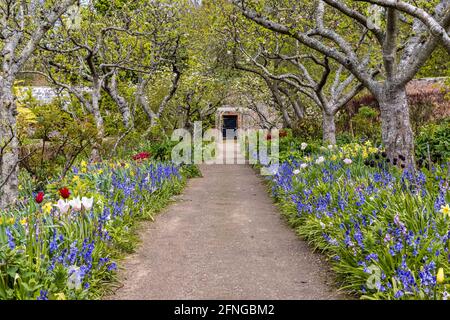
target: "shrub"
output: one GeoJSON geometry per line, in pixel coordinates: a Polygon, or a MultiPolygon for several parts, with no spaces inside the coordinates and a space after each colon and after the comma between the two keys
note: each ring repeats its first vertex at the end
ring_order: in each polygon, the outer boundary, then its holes
{"type": "Polygon", "coordinates": [[[57,103],[42,105],[37,105],[30,108],[26,108],[27,112],[23,112],[18,124],[22,145],[21,156],[25,159],[20,164],[24,168],[41,183],[44,183],[48,178],[58,174],[64,175],[81,154],[88,154],[91,147],[97,134],[97,130],[90,116],[73,119],[71,115],[61,110],[57,103]]]}
{"type": "Polygon", "coordinates": [[[429,157],[433,163],[444,163],[450,161],[450,117],[438,124],[431,124],[422,128],[416,139],[416,153],[417,159],[420,164],[429,164],[429,157]]]}
{"type": "Polygon", "coordinates": [[[370,107],[364,106],[358,109],[358,113],[353,117],[352,121],[353,125],[353,129],[356,136],[371,140],[378,143],[381,139],[381,129],[379,121],[379,112],[375,109],[370,107]]]}

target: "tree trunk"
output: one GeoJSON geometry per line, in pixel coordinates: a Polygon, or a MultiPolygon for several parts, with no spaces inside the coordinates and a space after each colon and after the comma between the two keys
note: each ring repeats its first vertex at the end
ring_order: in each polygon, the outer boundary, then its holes
{"type": "Polygon", "coordinates": [[[92,113],[96,124],[97,130],[97,135],[96,140],[93,145],[91,156],[91,161],[97,162],[101,161],[100,151],[104,136],[104,123],[103,118],[100,111],[100,107],[99,103],[100,99],[100,89],[101,91],[100,83],[94,86],[92,93],[92,113]]]}
{"type": "Polygon", "coordinates": [[[303,119],[305,114],[305,108],[300,99],[297,99],[293,98],[293,102],[292,102],[294,110],[296,115],[299,120],[303,119]]]}
{"type": "Polygon", "coordinates": [[[13,79],[7,79],[5,80],[0,78],[0,153],[3,148],[3,152],[0,155],[0,208],[5,208],[9,205],[14,204],[18,196],[18,155],[19,153],[16,121],[17,111],[13,94],[13,79]]]}
{"type": "Polygon", "coordinates": [[[330,144],[335,145],[336,143],[336,130],[335,119],[335,115],[332,113],[323,112],[323,142],[326,144],[330,144]]]}
{"type": "Polygon", "coordinates": [[[155,121],[157,121],[153,119],[157,116],[156,115],[151,108],[147,99],[147,96],[145,92],[146,86],[147,88],[148,79],[144,79],[140,78],[136,93],[136,100],[138,104],[140,104],[148,119],[151,123],[151,127],[155,126],[155,121]]]}
{"type": "Polygon", "coordinates": [[[114,73],[111,78],[111,80],[109,83],[106,79],[104,87],[106,91],[114,101],[117,105],[122,116],[123,122],[126,128],[129,128],[131,125],[131,113],[129,105],[127,101],[124,97],[119,94],[117,82],[117,75],[114,73]]]}
{"type": "Polygon", "coordinates": [[[284,122],[284,127],[287,128],[292,128],[292,122],[289,115],[288,111],[282,106],[280,106],[281,109],[284,122]]]}
{"type": "Polygon", "coordinates": [[[382,137],[385,148],[389,158],[393,161],[396,159],[398,164],[406,164],[404,165],[414,164],[414,137],[410,122],[409,107],[407,97],[406,88],[402,87],[395,89],[391,86],[386,85],[385,89],[381,93],[377,100],[378,100],[380,106],[382,127],[382,137]],[[405,158],[405,160],[401,160],[401,158],[405,158]]]}

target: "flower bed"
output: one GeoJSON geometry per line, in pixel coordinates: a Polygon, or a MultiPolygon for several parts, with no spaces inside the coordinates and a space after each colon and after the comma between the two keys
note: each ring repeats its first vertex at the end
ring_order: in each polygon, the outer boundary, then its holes
{"type": "Polygon", "coordinates": [[[277,200],[284,214],[300,235],[329,257],[339,278],[342,288],[368,299],[448,299],[450,284],[448,276],[450,272],[450,210],[449,167],[434,167],[432,172],[403,169],[400,156],[396,167],[392,166],[380,151],[369,144],[352,144],[341,147],[322,148],[319,154],[299,156],[291,157],[281,164],[278,173],[269,179],[273,195],[277,200]]]}
{"type": "Polygon", "coordinates": [[[181,191],[185,178],[184,169],[168,163],[143,162],[141,157],[132,163],[104,163],[88,165],[83,161],[78,168],[74,167],[63,181],[55,182],[48,185],[45,192],[32,193],[33,185],[30,181],[24,180],[21,189],[23,200],[16,210],[0,213],[0,299],[89,299],[101,297],[106,288],[105,283],[114,282],[117,268],[117,259],[125,252],[131,252],[136,242],[134,228],[137,220],[144,219],[152,219],[154,214],[168,203],[171,196],[181,191]]]}

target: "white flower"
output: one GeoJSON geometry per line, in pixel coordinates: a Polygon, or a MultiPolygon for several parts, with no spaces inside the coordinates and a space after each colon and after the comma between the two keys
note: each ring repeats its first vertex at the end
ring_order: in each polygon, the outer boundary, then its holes
{"type": "Polygon", "coordinates": [[[308,144],[306,143],[302,143],[301,146],[301,150],[305,150],[307,148],[308,144]]]}
{"type": "Polygon", "coordinates": [[[88,211],[90,211],[93,206],[94,198],[89,198],[83,197],[81,201],[84,208],[88,211]]]}
{"type": "Polygon", "coordinates": [[[303,163],[299,166],[303,169],[304,169],[308,167],[308,164],[307,163],[303,163]]]}
{"type": "Polygon", "coordinates": [[[70,208],[70,204],[64,200],[62,199],[61,198],[55,206],[59,209],[59,211],[63,214],[67,213],[70,208]]]}
{"type": "Polygon", "coordinates": [[[334,146],[332,145],[328,145],[328,149],[330,149],[330,150],[334,148],[334,146]]]}
{"type": "Polygon", "coordinates": [[[69,203],[73,210],[77,211],[81,211],[82,209],[82,205],[81,201],[79,197],[75,198],[73,200],[69,201],[69,203]]]}
{"type": "Polygon", "coordinates": [[[69,276],[67,282],[67,287],[71,290],[76,289],[74,290],[79,290],[81,287],[82,281],[81,276],[81,272],[79,267],[73,266],[69,268],[69,276]]]}
{"type": "Polygon", "coordinates": [[[323,230],[324,228],[325,230],[326,225],[322,222],[320,222],[320,224],[323,230]]]}
{"type": "Polygon", "coordinates": [[[324,162],[325,160],[326,159],[322,156],[321,156],[316,160],[316,164],[320,164],[324,162]]]}
{"type": "Polygon", "coordinates": [[[293,172],[294,175],[298,175],[300,172],[301,171],[297,169],[296,168],[293,172]]]}
{"type": "Polygon", "coordinates": [[[347,158],[343,160],[344,163],[348,165],[352,164],[352,160],[347,158]]]}

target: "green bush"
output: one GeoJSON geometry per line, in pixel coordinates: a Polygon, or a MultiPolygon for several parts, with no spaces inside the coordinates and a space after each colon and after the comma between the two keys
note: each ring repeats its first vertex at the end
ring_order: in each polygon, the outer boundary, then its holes
{"type": "Polygon", "coordinates": [[[354,116],[352,120],[355,136],[371,140],[372,141],[377,144],[381,139],[381,129],[379,119],[379,112],[371,107],[364,106],[359,109],[358,113],[354,116]]]}
{"type": "Polygon", "coordinates": [[[422,129],[416,137],[416,156],[419,163],[428,164],[430,158],[433,163],[444,163],[450,161],[450,118],[447,118],[439,124],[431,124],[424,127],[422,129]],[[428,147],[429,149],[429,156],[428,153],[428,147]]]}

